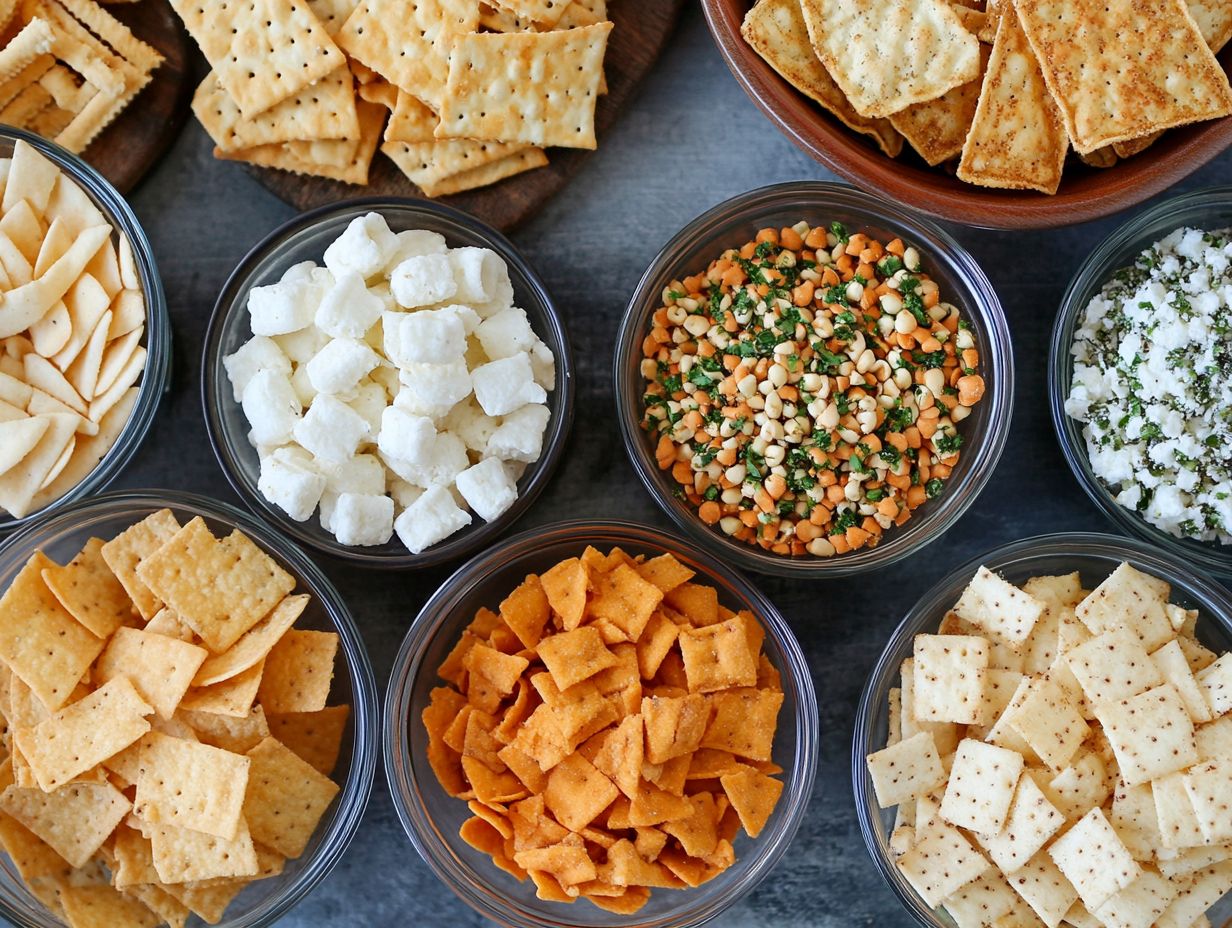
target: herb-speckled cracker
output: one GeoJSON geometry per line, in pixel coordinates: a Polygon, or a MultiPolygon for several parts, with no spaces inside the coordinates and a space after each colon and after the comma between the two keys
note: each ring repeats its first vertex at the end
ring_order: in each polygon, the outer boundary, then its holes
{"type": "Polygon", "coordinates": [[[816,55],[810,43],[799,0],[761,0],[746,13],[740,32],[753,49],[786,80],[850,128],[873,138],[885,154],[895,158],[901,151],[903,139],[885,119],[869,119],[857,112],[816,55]]]}
{"type": "Polygon", "coordinates": [[[1025,31],[1038,57],[1048,85],[1061,110],[1075,151],[1086,154],[1104,145],[1136,138],[1159,130],[1232,113],[1232,91],[1226,75],[1208,47],[1183,0],[1021,0],[1017,5],[1025,31]]]}
{"type": "Polygon", "coordinates": [[[810,38],[819,58],[857,111],[867,117],[887,117],[915,103],[935,99],[951,89],[978,78],[980,67],[979,43],[946,0],[803,0],[802,7],[810,38]]]}

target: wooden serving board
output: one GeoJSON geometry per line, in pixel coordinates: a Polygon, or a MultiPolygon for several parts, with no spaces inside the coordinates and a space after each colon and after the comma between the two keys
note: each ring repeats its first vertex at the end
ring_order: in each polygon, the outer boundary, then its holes
{"type": "MultiPolygon", "coordinates": [[[[608,93],[601,97],[596,108],[596,131],[601,149],[606,132],[616,122],[638,85],[664,50],[685,0],[610,0],[609,15],[614,24],[604,61],[608,93]]],[[[566,184],[590,152],[576,149],[548,148],[549,165],[513,177],[491,186],[439,199],[468,212],[500,230],[507,230],[525,221],[566,184]]],[[[379,150],[371,168],[368,186],[362,187],[322,178],[308,177],[256,166],[246,166],[264,187],[301,211],[356,196],[380,195],[423,198],[423,194],[379,150]]]]}
{"type": "Polygon", "coordinates": [[[122,194],[128,194],[161,157],[179,133],[187,115],[194,85],[192,78],[192,48],[179,20],[165,0],[139,0],[139,2],[108,5],[108,10],[131,29],[136,36],[157,49],[166,59],[152,75],[151,81],[117,118],[84,152],[83,158],[99,171],[122,194]]]}

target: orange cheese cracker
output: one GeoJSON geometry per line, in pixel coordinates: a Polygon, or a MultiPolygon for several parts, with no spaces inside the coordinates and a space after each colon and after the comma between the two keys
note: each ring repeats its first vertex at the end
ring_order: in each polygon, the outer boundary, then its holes
{"type": "Polygon", "coordinates": [[[684,889],[712,879],[736,862],[733,841],[741,829],[756,838],[770,820],[783,786],[771,757],[782,695],[777,670],[762,650],[765,631],[753,614],[725,609],[715,588],[697,580],[695,571],[668,554],[647,558],[589,547],[512,588],[496,611],[482,607],[447,653],[436,673],[449,685],[434,688],[421,718],[428,737],[427,758],[443,790],[468,802],[470,814],[459,830],[462,839],[516,879],[533,881],[538,898],[565,904],[584,898],[606,911],[628,916],[645,906],[653,889],[684,889]]]}

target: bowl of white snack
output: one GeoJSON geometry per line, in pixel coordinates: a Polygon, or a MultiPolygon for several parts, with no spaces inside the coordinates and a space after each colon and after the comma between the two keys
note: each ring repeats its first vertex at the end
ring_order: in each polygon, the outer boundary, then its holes
{"type": "Polygon", "coordinates": [[[383,198],[348,201],[303,214],[274,231],[254,247],[229,278],[216,303],[204,347],[202,399],[211,442],[227,478],[251,508],[300,542],[353,563],[392,568],[431,566],[469,554],[509,528],[542,491],[558,461],[572,420],[573,380],[568,341],[557,310],[540,278],[503,236],[464,213],[435,203],[383,198]]]}

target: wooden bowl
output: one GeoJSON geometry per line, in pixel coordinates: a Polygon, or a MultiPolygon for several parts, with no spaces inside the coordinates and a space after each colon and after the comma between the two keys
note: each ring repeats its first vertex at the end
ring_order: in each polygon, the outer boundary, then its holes
{"type": "MultiPolygon", "coordinates": [[[[708,25],[726,63],[750,97],[796,145],[837,174],[859,186],[945,219],[985,228],[1022,229],[1055,227],[1095,219],[1131,207],[1172,186],[1232,145],[1232,116],[1172,130],[1143,152],[1106,169],[1090,168],[1071,155],[1057,194],[1051,196],[1031,191],[999,190],[968,185],[940,168],[930,168],[906,146],[898,160],[884,155],[867,138],[848,129],[784,80],[745,42],[739,31],[751,0],[701,0],[708,25]]],[[[1232,70],[1232,48],[1230,44],[1219,57],[1226,70],[1232,70]]]]}

